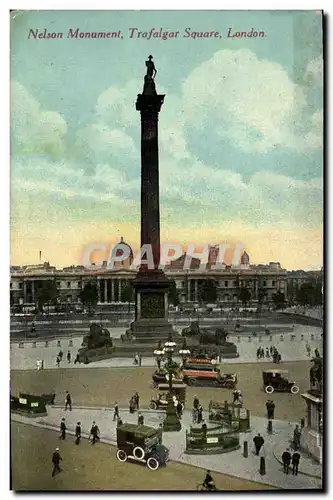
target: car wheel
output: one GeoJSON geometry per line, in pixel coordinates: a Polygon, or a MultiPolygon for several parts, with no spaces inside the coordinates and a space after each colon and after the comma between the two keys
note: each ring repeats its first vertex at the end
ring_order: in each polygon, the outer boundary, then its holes
{"type": "Polygon", "coordinates": [[[195,384],[195,379],[191,378],[190,377],[187,381],[187,384],[190,386],[194,386],[195,384]]]}
{"type": "Polygon", "coordinates": [[[228,380],[225,384],[225,388],[230,389],[232,389],[234,386],[233,382],[229,381],[228,380]]]}
{"type": "Polygon", "coordinates": [[[274,388],[271,386],[269,385],[265,387],[265,392],[269,394],[270,394],[274,392],[274,388]]]}
{"type": "Polygon", "coordinates": [[[133,453],[134,457],[139,460],[142,460],[144,457],[145,454],[144,449],[138,446],[134,448],[133,453]]]}
{"type": "Polygon", "coordinates": [[[149,457],[147,461],[147,467],[151,470],[157,470],[159,466],[159,464],[158,460],[154,457],[149,457]]]}
{"type": "Polygon", "coordinates": [[[295,385],[293,385],[290,390],[291,390],[292,395],[293,394],[297,394],[299,391],[299,387],[295,385]]]}
{"type": "Polygon", "coordinates": [[[157,409],[157,404],[155,403],[157,402],[151,401],[149,405],[149,408],[155,410],[157,409]]]}
{"type": "Polygon", "coordinates": [[[127,459],[128,458],[126,452],[124,450],[120,450],[120,448],[117,452],[117,456],[116,454],[118,460],[122,462],[125,462],[127,459]]]}

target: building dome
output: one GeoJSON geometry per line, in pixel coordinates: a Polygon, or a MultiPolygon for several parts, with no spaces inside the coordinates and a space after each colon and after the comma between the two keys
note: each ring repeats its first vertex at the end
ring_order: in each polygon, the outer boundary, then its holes
{"type": "Polygon", "coordinates": [[[249,255],[248,255],[246,251],[244,251],[241,257],[240,263],[242,264],[240,265],[249,265],[250,261],[249,255]]]}
{"type": "Polygon", "coordinates": [[[122,236],[120,240],[116,245],[115,245],[112,251],[112,257],[120,257],[123,255],[124,251],[123,246],[124,246],[128,247],[129,251],[129,256],[128,256],[122,261],[117,261],[113,264],[115,268],[126,267],[130,267],[132,263],[133,259],[133,252],[131,247],[124,240],[122,236]]]}

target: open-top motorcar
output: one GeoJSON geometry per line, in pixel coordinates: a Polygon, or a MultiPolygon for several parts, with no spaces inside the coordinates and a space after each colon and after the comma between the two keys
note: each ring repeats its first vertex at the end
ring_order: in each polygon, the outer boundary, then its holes
{"type": "Polygon", "coordinates": [[[150,470],[157,470],[161,465],[165,465],[169,459],[169,450],[162,443],[162,428],[156,429],[148,426],[129,423],[124,423],[117,426],[117,459],[122,462],[125,462],[129,459],[138,462],[145,463],[150,470]]]}
{"type": "Polygon", "coordinates": [[[265,392],[269,394],[273,393],[274,391],[279,392],[290,392],[293,394],[297,394],[299,391],[299,387],[297,386],[295,381],[289,381],[287,376],[289,371],[285,370],[270,369],[263,371],[263,384],[265,392]]]}
{"type": "MultiPolygon", "coordinates": [[[[163,384],[168,383],[169,377],[169,375],[167,371],[162,369],[163,370],[157,370],[153,373],[152,378],[152,384],[154,388],[158,388],[159,384],[163,384]]],[[[182,384],[182,377],[179,377],[174,374],[172,378],[173,382],[173,384],[182,384]]]]}
{"type": "MultiPolygon", "coordinates": [[[[168,396],[169,388],[168,384],[159,384],[158,388],[159,392],[158,395],[152,397],[149,406],[150,409],[155,409],[166,410],[168,403],[168,396]]],[[[186,389],[186,385],[182,384],[177,384],[172,386],[172,395],[176,396],[177,399],[182,405],[183,410],[185,406],[186,389]]]]}

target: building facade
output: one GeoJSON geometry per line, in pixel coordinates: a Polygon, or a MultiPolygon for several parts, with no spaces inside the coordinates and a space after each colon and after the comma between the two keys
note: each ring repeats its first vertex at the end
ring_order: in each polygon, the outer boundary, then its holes
{"type": "MultiPolygon", "coordinates": [[[[251,303],[258,302],[258,291],[263,289],[266,303],[272,302],[272,296],[279,291],[287,295],[287,282],[288,274],[286,270],[281,268],[280,264],[271,262],[267,265],[250,265],[250,260],[248,254],[244,252],[239,266],[232,266],[222,265],[220,269],[213,269],[216,262],[216,247],[211,247],[208,263],[204,270],[200,268],[200,262],[196,259],[192,259],[190,269],[184,269],[185,255],[165,267],[165,274],[175,281],[181,303],[200,303],[200,288],[205,280],[214,280],[217,293],[217,302],[226,306],[235,306],[239,301],[239,288],[247,287],[251,295],[251,303]]],[[[59,303],[80,303],[80,294],[86,283],[93,281],[97,287],[99,304],[123,303],[122,293],[125,287],[136,277],[136,270],[131,268],[134,253],[130,250],[130,259],[119,263],[111,270],[104,261],[102,267],[88,269],[82,266],[73,266],[61,269],[57,269],[48,263],[32,266],[12,267],[10,283],[11,305],[22,305],[35,304],[39,288],[44,280],[55,280],[58,291],[59,303]]],[[[121,240],[122,245],[126,244],[121,240]]]]}

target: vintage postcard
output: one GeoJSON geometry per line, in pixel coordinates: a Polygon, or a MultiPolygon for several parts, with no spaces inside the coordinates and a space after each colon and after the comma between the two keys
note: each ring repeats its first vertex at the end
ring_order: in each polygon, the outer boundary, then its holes
{"type": "Polygon", "coordinates": [[[323,11],[33,11],[15,10],[11,12],[11,209],[10,346],[11,489],[17,491],[286,491],[323,489],[323,11]]]}

